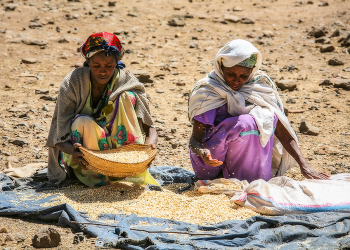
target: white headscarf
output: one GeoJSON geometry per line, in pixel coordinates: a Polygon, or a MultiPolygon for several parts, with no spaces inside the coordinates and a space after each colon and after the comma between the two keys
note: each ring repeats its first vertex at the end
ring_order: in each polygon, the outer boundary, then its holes
{"type": "MultiPolygon", "coordinates": [[[[289,132],[296,142],[298,142],[297,138],[284,113],[283,105],[274,83],[260,68],[262,64],[262,56],[256,47],[246,40],[237,39],[228,43],[219,50],[214,60],[214,69],[209,75],[198,82],[190,92],[189,107],[189,117],[191,122],[195,116],[202,114],[210,110],[218,108],[227,103],[228,109],[228,113],[233,116],[245,114],[249,114],[253,116],[256,122],[259,132],[259,138],[262,146],[265,147],[270,138],[274,132],[273,124],[274,122],[274,114],[276,114],[279,120],[289,132]],[[253,53],[257,55],[257,62],[247,82],[237,91],[231,89],[225,82],[221,66],[231,67],[250,57],[253,53]],[[249,103],[247,106],[246,101],[249,103]]],[[[282,146],[278,139],[275,137],[273,156],[272,172],[273,176],[278,170],[278,175],[283,175],[285,171],[294,166],[296,162],[287,152],[282,146]]]]}

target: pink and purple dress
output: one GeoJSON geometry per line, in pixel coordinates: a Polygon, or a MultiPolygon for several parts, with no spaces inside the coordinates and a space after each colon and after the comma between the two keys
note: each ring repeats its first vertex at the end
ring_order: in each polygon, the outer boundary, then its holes
{"type": "MultiPolygon", "coordinates": [[[[210,150],[212,158],[223,162],[222,166],[214,167],[204,164],[203,160],[190,150],[190,157],[193,169],[197,178],[203,180],[216,178],[222,170],[224,178],[236,178],[240,180],[246,180],[249,182],[259,179],[263,179],[267,181],[271,178],[271,173],[272,155],[274,139],[273,133],[266,146],[262,147],[260,142],[258,129],[254,117],[248,114],[233,117],[228,113],[227,104],[225,104],[220,107],[206,112],[193,118],[208,126],[204,133],[202,141],[204,147],[210,150]]],[[[276,115],[274,117],[274,128],[276,128],[278,119],[276,115]]]]}

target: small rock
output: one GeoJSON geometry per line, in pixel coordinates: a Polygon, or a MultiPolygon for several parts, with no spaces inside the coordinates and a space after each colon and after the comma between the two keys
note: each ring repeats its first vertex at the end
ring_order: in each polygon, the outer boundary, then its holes
{"type": "Polygon", "coordinates": [[[320,80],[322,81],[318,84],[321,86],[329,86],[334,84],[328,79],[323,79],[325,80],[320,80]]]}
{"type": "Polygon", "coordinates": [[[306,134],[307,135],[313,135],[317,136],[320,132],[320,129],[311,125],[306,121],[302,121],[299,127],[299,131],[302,133],[306,134]]]}
{"type": "Polygon", "coordinates": [[[5,238],[5,241],[15,241],[15,237],[12,233],[8,233],[5,238]]]}
{"type": "Polygon", "coordinates": [[[28,145],[29,144],[27,140],[21,139],[17,139],[10,142],[11,143],[15,145],[23,147],[24,145],[28,145]]]}
{"type": "Polygon", "coordinates": [[[238,12],[239,12],[243,11],[243,8],[239,7],[235,7],[231,10],[238,12]]]}
{"type": "Polygon", "coordinates": [[[58,41],[60,43],[69,43],[69,41],[66,37],[62,36],[58,41]]]}
{"type": "Polygon", "coordinates": [[[5,11],[14,11],[16,9],[17,5],[18,4],[12,3],[10,3],[5,6],[5,11]]]}
{"type": "Polygon", "coordinates": [[[328,2],[321,1],[318,5],[320,7],[322,7],[329,6],[328,2]]]}
{"type": "Polygon", "coordinates": [[[241,17],[241,23],[244,24],[253,24],[256,22],[252,19],[247,17],[243,17],[242,19],[241,17]]]}
{"type": "Polygon", "coordinates": [[[286,103],[288,103],[295,104],[296,102],[293,98],[289,97],[288,97],[286,101],[286,103]]]}
{"type": "Polygon", "coordinates": [[[323,36],[315,39],[315,43],[330,44],[331,43],[330,39],[325,36],[323,36]]]}
{"type": "Polygon", "coordinates": [[[37,28],[42,27],[42,23],[39,21],[31,21],[29,24],[29,28],[33,29],[37,28]]]}
{"type": "Polygon", "coordinates": [[[2,228],[0,228],[0,233],[8,233],[8,229],[4,227],[2,228]]]}
{"type": "Polygon", "coordinates": [[[37,59],[35,58],[23,58],[22,61],[22,63],[29,64],[33,64],[37,63],[37,59]]]}
{"type": "Polygon", "coordinates": [[[49,94],[49,89],[36,89],[35,92],[35,94],[49,94]]]}
{"type": "Polygon", "coordinates": [[[109,1],[108,4],[109,7],[112,7],[116,6],[116,1],[109,1]]]}
{"type": "Polygon", "coordinates": [[[39,98],[47,101],[56,101],[57,100],[57,96],[55,97],[44,95],[45,96],[42,96],[39,98]]]}
{"type": "Polygon", "coordinates": [[[348,35],[345,39],[341,44],[341,46],[345,47],[349,47],[350,45],[350,34],[348,34],[348,35]]]}
{"type": "Polygon", "coordinates": [[[177,27],[181,27],[185,26],[185,22],[181,20],[178,18],[172,18],[172,19],[168,21],[168,25],[171,26],[177,27]]]}
{"type": "Polygon", "coordinates": [[[335,79],[333,83],[334,83],[334,87],[338,88],[342,88],[346,90],[350,90],[350,79],[335,79]]]}
{"type": "Polygon", "coordinates": [[[165,92],[163,91],[165,90],[161,90],[160,89],[156,90],[156,93],[160,94],[165,92]]]}
{"type": "Polygon", "coordinates": [[[194,42],[191,42],[189,48],[197,48],[198,50],[198,44],[194,42]]]}
{"type": "Polygon", "coordinates": [[[25,38],[21,41],[25,44],[28,45],[33,45],[44,46],[48,44],[49,43],[43,40],[34,39],[30,38],[25,38]]]}
{"type": "Polygon", "coordinates": [[[320,52],[322,53],[331,52],[335,50],[335,47],[332,45],[324,45],[320,47],[320,52]]]}
{"type": "Polygon", "coordinates": [[[333,38],[331,37],[335,37],[340,36],[340,32],[339,29],[336,29],[331,35],[330,37],[333,38]]]}
{"type": "Polygon", "coordinates": [[[341,61],[335,58],[331,59],[328,61],[328,63],[329,65],[334,66],[344,65],[345,64],[341,61]]]}
{"type": "Polygon", "coordinates": [[[32,243],[34,247],[39,248],[44,248],[57,247],[61,241],[60,235],[57,230],[56,230],[52,228],[45,229],[47,228],[41,228],[37,234],[32,238],[32,243]]]}
{"type": "Polygon", "coordinates": [[[313,37],[318,38],[326,35],[325,31],[321,29],[314,29],[308,33],[308,35],[313,37]]]}
{"type": "Polygon", "coordinates": [[[173,149],[176,149],[179,145],[179,143],[177,142],[172,142],[171,145],[173,149]]]}
{"type": "Polygon", "coordinates": [[[296,89],[297,85],[297,82],[293,80],[289,79],[285,80],[279,80],[276,84],[280,89],[284,90],[288,89],[287,90],[291,91],[295,89],[296,89]]]}
{"type": "Polygon", "coordinates": [[[147,71],[143,70],[137,70],[133,71],[133,73],[138,80],[142,83],[153,83],[153,81],[154,80],[150,79],[150,75],[147,71]]]}
{"type": "Polygon", "coordinates": [[[274,37],[274,32],[269,30],[265,30],[267,31],[263,31],[263,36],[266,37],[270,38],[274,37]]]}
{"type": "Polygon", "coordinates": [[[240,18],[236,16],[232,15],[225,15],[224,18],[226,21],[236,23],[240,21],[240,18]]]}

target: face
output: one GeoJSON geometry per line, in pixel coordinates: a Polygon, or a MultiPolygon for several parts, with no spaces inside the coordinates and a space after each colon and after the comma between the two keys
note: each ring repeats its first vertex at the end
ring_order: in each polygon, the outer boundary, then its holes
{"type": "Polygon", "coordinates": [[[232,67],[226,67],[222,66],[222,70],[224,75],[224,79],[227,85],[229,85],[232,89],[237,91],[247,82],[249,77],[252,72],[253,69],[246,67],[238,65],[236,65],[232,67]]]}
{"type": "Polygon", "coordinates": [[[116,60],[114,56],[110,55],[111,56],[105,56],[107,55],[103,52],[96,54],[89,59],[87,61],[90,67],[91,73],[91,80],[93,84],[103,85],[107,84],[113,75],[116,67],[116,60]]]}

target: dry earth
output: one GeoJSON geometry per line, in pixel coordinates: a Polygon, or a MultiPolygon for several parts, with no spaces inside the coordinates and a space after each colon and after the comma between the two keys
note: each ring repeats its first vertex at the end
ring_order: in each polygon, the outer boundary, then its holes
{"type": "MultiPolygon", "coordinates": [[[[44,146],[47,136],[59,86],[66,74],[84,61],[77,49],[92,32],[107,31],[117,34],[127,51],[123,60],[131,72],[142,70],[149,74],[151,81],[145,83],[159,134],[159,153],[154,165],[172,165],[191,169],[187,144],[192,129],[187,117],[187,94],[194,84],[212,70],[212,62],[218,49],[232,39],[242,38],[253,42],[263,55],[263,69],[276,81],[291,79],[298,85],[294,91],[280,90],[281,97],[289,111],[288,117],[298,135],[302,152],[313,167],[329,174],[350,172],[350,125],[349,120],[350,92],[343,88],[336,88],[333,84],[336,78],[350,79],[349,51],[346,46],[340,46],[350,31],[350,1],[340,0],[319,1],[265,0],[256,1],[210,0],[142,1],[138,0],[120,1],[86,1],[0,0],[0,59],[0,171],[6,168],[9,162],[14,168],[31,163],[47,161],[47,150],[44,146]],[[313,128],[318,135],[299,134],[299,124],[305,119],[313,128]],[[324,32],[325,37],[315,39],[314,28],[324,32]],[[330,59],[335,59],[345,64],[336,66],[329,65],[330,59]],[[323,46],[334,46],[334,51],[321,53],[323,46]],[[330,79],[330,85],[318,85],[325,79],[330,79]]],[[[5,234],[0,234],[0,244],[3,249],[31,248],[31,238],[39,228],[48,226],[32,221],[0,217],[0,227],[7,227],[10,232],[21,234],[26,240],[20,243],[5,240],[5,234]]],[[[80,245],[72,245],[71,229],[64,229],[55,226],[67,239],[62,242],[61,249],[86,249],[93,246],[89,241],[80,245]]],[[[286,174],[298,180],[304,179],[296,167],[286,174]]]]}

